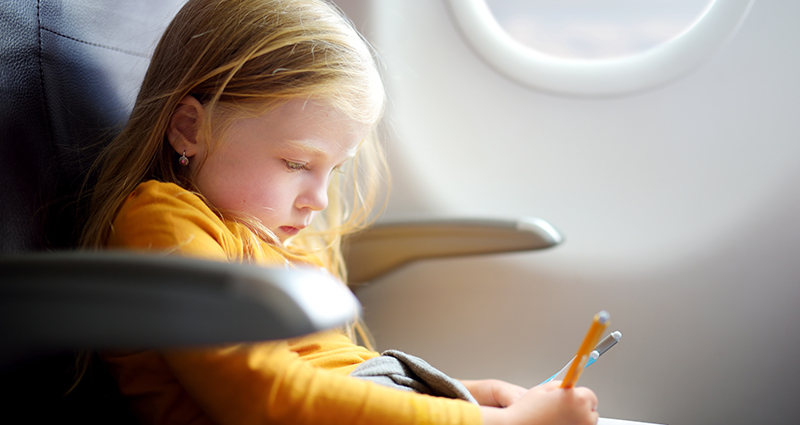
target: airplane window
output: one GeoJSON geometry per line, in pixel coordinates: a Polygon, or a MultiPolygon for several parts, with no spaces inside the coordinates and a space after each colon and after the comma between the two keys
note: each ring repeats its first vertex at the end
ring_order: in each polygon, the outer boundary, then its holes
{"type": "Polygon", "coordinates": [[[529,0],[447,0],[454,19],[464,39],[485,62],[502,74],[522,84],[551,93],[572,96],[616,96],[634,93],[660,86],[685,75],[706,60],[732,36],[744,20],[755,0],[529,0]]]}
{"type": "Polygon", "coordinates": [[[564,58],[585,59],[604,59],[638,54],[677,37],[691,29],[707,12],[715,0],[529,0],[486,0],[487,5],[500,26],[513,38],[526,46],[546,54],[564,58]]]}

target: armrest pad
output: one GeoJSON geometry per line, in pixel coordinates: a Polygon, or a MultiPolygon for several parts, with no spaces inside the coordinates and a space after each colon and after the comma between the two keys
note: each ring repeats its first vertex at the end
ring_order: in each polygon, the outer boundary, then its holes
{"type": "Polygon", "coordinates": [[[86,348],[179,346],[288,338],[342,325],[353,319],[360,310],[359,302],[346,287],[327,274],[312,270],[287,270],[174,257],[115,252],[65,252],[61,253],[33,254],[0,259],[0,332],[5,347],[55,348],[81,347],[86,348]]]}
{"type": "Polygon", "coordinates": [[[437,220],[410,222],[400,222],[379,224],[350,236],[346,239],[344,247],[345,262],[348,266],[348,283],[353,287],[377,278],[407,263],[421,259],[510,252],[545,249],[559,244],[564,238],[546,221],[535,218],[523,218],[519,220],[437,220]]]}

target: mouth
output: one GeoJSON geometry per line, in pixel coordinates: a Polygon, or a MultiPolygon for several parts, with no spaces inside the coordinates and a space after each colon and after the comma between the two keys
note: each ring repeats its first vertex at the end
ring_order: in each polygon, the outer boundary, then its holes
{"type": "Polygon", "coordinates": [[[297,234],[303,228],[292,227],[294,226],[280,226],[279,229],[280,231],[288,236],[293,236],[297,234]]]}

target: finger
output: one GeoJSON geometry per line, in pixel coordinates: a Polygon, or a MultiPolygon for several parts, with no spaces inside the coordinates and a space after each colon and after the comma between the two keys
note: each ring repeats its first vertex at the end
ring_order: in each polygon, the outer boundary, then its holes
{"type": "Polygon", "coordinates": [[[546,383],[537,386],[532,388],[537,388],[546,391],[548,391],[560,388],[562,381],[557,381],[553,380],[546,383]]]}
{"type": "Polygon", "coordinates": [[[579,402],[584,408],[588,408],[592,412],[596,412],[599,404],[598,399],[596,395],[593,391],[588,388],[584,387],[574,388],[574,395],[579,402]]]}
{"type": "Polygon", "coordinates": [[[527,391],[525,388],[512,384],[504,383],[494,387],[493,397],[499,407],[507,407],[509,406],[521,398],[527,391]]]}
{"type": "Polygon", "coordinates": [[[594,407],[593,411],[596,410],[599,402],[597,397],[595,393],[590,389],[585,387],[581,387],[580,389],[582,394],[580,395],[585,398],[592,403],[590,405],[594,407]]]}

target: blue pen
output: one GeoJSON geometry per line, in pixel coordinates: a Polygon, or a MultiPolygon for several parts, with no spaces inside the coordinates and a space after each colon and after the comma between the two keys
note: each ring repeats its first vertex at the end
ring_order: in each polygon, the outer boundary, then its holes
{"type": "MultiPolygon", "coordinates": [[[[601,355],[607,351],[619,341],[622,335],[620,331],[614,331],[598,343],[594,351],[591,352],[590,357],[584,367],[584,369],[596,362],[600,355],[601,355]]],[[[569,368],[574,360],[574,358],[558,372],[540,384],[541,385],[555,379],[559,380],[563,380],[569,368]]]]}
{"type": "MultiPolygon", "coordinates": [[[[558,372],[546,380],[539,384],[540,385],[544,384],[554,379],[563,380],[574,359],[574,358],[569,362],[558,372]]],[[[584,367],[584,369],[592,364],[599,358],[599,354],[597,350],[595,350],[590,353],[589,358],[584,367]]]]}

